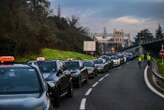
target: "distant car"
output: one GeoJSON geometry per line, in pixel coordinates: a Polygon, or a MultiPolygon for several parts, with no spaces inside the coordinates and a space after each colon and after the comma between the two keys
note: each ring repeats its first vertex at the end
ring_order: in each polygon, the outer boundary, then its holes
{"type": "Polygon", "coordinates": [[[113,66],[113,61],[112,61],[110,56],[106,55],[104,55],[99,58],[101,58],[105,60],[105,61],[108,65],[108,69],[111,69],[113,66]]]}
{"type": "Polygon", "coordinates": [[[94,78],[97,74],[96,67],[95,69],[94,62],[92,61],[84,61],[83,63],[85,68],[88,70],[88,74],[89,78],[94,78]]]}
{"type": "Polygon", "coordinates": [[[127,54],[126,52],[127,60],[128,61],[129,61],[133,60],[135,56],[134,57],[133,53],[128,52],[127,54]]]}
{"type": "Polygon", "coordinates": [[[94,63],[95,67],[99,73],[103,73],[108,71],[108,65],[105,61],[104,59],[100,58],[95,60],[94,59],[94,63]]]}
{"type": "Polygon", "coordinates": [[[112,55],[111,58],[113,62],[113,67],[119,66],[121,64],[120,59],[118,56],[114,55],[112,55]]]}
{"type": "Polygon", "coordinates": [[[124,64],[125,63],[125,59],[123,55],[120,53],[121,54],[117,54],[117,56],[120,60],[120,64],[124,64]]]}
{"type": "Polygon", "coordinates": [[[34,67],[23,64],[5,64],[1,65],[0,66],[0,110],[53,110],[53,106],[51,104],[48,93],[48,89],[47,85],[43,79],[41,74],[37,68],[38,67],[34,67]]]}
{"type": "Polygon", "coordinates": [[[82,61],[74,60],[69,60],[71,61],[66,61],[64,62],[64,66],[66,69],[67,70],[71,73],[72,79],[72,80],[74,87],[76,87],[80,88],[81,86],[84,82],[88,82],[88,72],[86,68],[84,66],[82,61]]]}
{"type": "Polygon", "coordinates": [[[51,99],[51,100],[54,105],[55,106],[59,106],[60,104],[60,98],[65,95],[69,96],[67,97],[72,97],[73,95],[72,83],[72,79],[70,74],[69,71],[65,71],[62,62],[53,60],[51,61],[35,61],[29,62],[29,64],[38,66],[38,67],[43,75],[43,76],[47,83],[49,88],[49,92],[51,99]]]}

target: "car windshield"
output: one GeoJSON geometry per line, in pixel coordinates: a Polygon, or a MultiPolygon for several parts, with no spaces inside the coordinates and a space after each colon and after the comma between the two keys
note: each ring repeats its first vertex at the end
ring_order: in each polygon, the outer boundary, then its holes
{"type": "Polygon", "coordinates": [[[57,71],[57,66],[55,61],[50,61],[52,62],[48,61],[41,61],[37,62],[38,65],[40,70],[43,74],[46,73],[53,73],[57,71]]]}
{"type": "Polygon", "coordinates": [[[41,91],[41,87],[37,72],[36,71],[35,69],[31,68],[20,68],[22,67],[16,68],[12,68],[6,67],[8,68],[0,68],[0,94],[18,94],[35,93],[40,93],[41,91]]]}
{"type": "Polygon", "coordinates": [[[118,59],[118,57],[116,56],[112,56],[111,59],[118,59]]]}
{"type": "Polygon", "coordinates": [[[87,67],[94,67],[94,64],[91,62],[84,62],[84,66],[87,67]]]}
{"type": "Polygon", "coordinates": [[[80,67],[80,65],[78,61],[72,61],[68,62],[65,62],[65,67],[68,69],[79,69],[80,67]]]}
{"type": "Polygon", "coordinates": [[[102,60],[98,59],[100,60],[95,60],[94,63],[97,64],[102,64],[103,62],[103,60],[102,60]]]}

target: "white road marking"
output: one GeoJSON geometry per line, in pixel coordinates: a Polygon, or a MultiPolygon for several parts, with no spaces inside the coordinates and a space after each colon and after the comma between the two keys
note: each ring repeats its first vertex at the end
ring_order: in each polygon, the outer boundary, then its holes
{"type": "Polygon", "coordinates": [[[97,86],[99,83],[100,82],[97,82],[92,85],[93,88],[97,86]]]}
{"type": "Polygon", "coordinates": [[[91,91],[92,93],[92,88],[88,89],[88,90],[85,95],[86,96],[90,95],[91,91]]]}
{"type": "Polygon", "coordinates": [[[85,110],[86,108],[85,109],[86,102],[86,98],[83,98],[81,101],[80,110],[85,110]]]}
{"type": "Polygon", "coordinates": [[[147,77],[148,66],[147,65],[144,71],[144,76],[145,82],[149,89],[156,94],[162,98],[164,98],[164,95],[155,89],[150,83],[147,77]]]}
{"type": "Polygon", "coordinates": [[[104,78],[104,77],[103,77],[99,79],[99,83],[100,82],[105,79],[104,78]]]}
{"type": "Polygon", "coordinates": [[[109,76],[109,74],[107,74],[103,77],[105,78],[109,76]]]}

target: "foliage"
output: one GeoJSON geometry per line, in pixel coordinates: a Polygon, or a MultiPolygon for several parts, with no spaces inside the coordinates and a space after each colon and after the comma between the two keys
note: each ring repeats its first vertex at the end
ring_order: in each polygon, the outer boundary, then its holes
{"type": "Polygon", "coordinates": [[[164,38],[164,35],[162,31],[162,27],[159,25],[157,30],[156,31],[156,38],[159,39],[164,38]]]}
{"type": "Polygon", "coordinates": [[[138,34],[137,32],[137,35],[135,39],[135,44],[143,43],[149,41],[150,41],[154,39],[153,34],[148,30],[150,29],[143,29],[145,30],[141,30],[138,34]]]}
{"type": "MultiPolygon", "coordinates": [[[[16,46],[11,46],[12,49],[17,56],[36,53],[36,54],[40,53],[41,49],[44,48],[54,48],[67,50],[71,50],[82,51],[83,41],[86,40],[90,40],[90,39],[87,34],[87,30],[81,26],[77,25],[79,24],[79,20],[75,17],[69,19],[67,18],[56,16],[55,15],[51,16],[49,15],[51,14],[49,9],[50,3],[48,0],[1,0],[0,3],[0,35],[1,33],[0,41],[1,47],[4,40],[10,42],[5,42],[7,43],[2,45],[5,47],[9,47],[8,44],[12,43],[16,46]]],[[[2,50],[0,50],[0,54],[2,54],[2,50]]],[[[4,48],[4,51],[8,49],[4,48]]],[[[5,53],[7,54],[11,51],[7,52],[5,53]]]]}

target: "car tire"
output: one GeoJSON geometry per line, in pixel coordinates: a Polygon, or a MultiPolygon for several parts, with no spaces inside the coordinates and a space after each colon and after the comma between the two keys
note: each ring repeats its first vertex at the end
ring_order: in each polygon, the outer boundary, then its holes
{"type": "Polygon", "coordinates": [[[68,89],[67,93],[67,97],[71,97],[69,98],[73,97],[73,88],[72,83],[70,83],[68,89]]]}
{"type": "Polygon", "coordinates": [[[54,107],[59,107],[60,105],[60,97],[59,90],[57,90],[57,92],[55,96],[54,97],[52,102],[53,102],[54,107]]]}
{"type": "Polygon", "coordinates": [[[55,110],[53,105],[51,103],[49,110],[55,110]]]}
{"type": "Polygon", "coordinates": [[[77,88],[81,88],[82,85],[81,78],[80,76],[79,79],[77,83],[77,88]]]}

